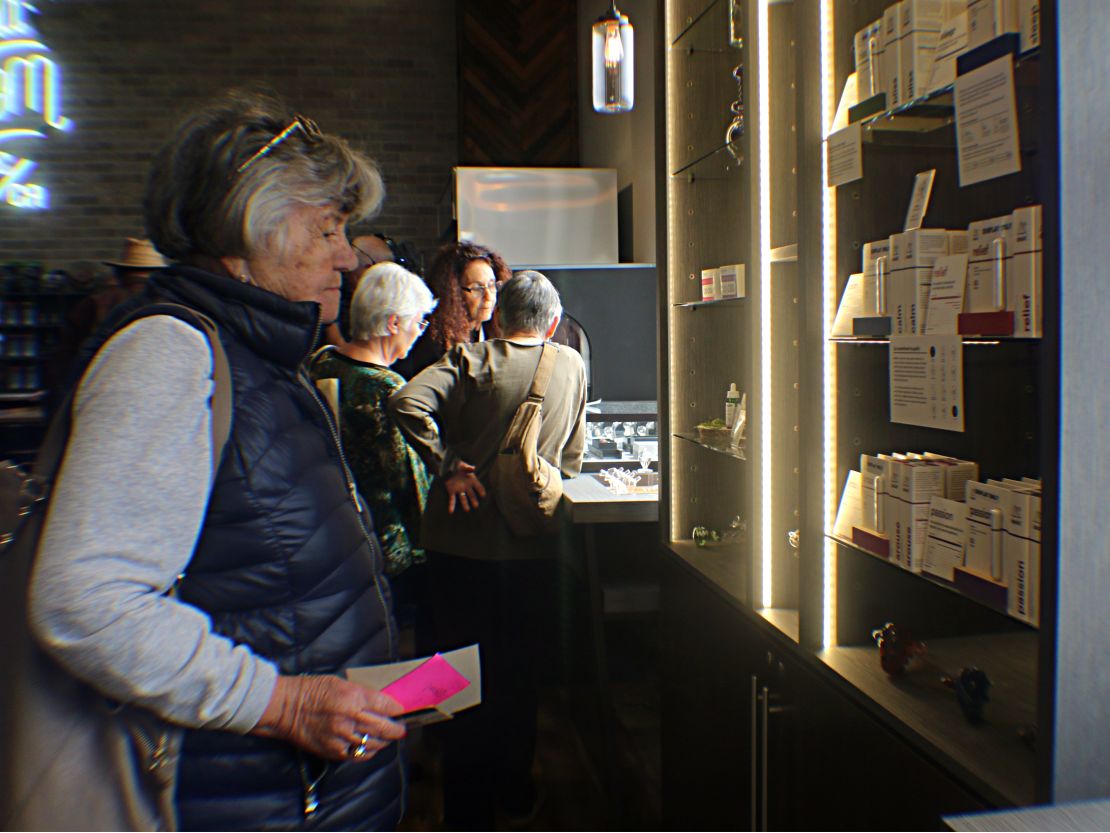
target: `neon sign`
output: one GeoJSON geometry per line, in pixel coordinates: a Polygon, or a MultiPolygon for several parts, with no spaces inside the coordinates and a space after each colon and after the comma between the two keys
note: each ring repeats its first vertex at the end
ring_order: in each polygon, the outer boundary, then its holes
{"type": "MultiPolygon", "coordinates": [[[[18,144],[28,141],[48,139],[47,128],[59,131],[67,131],[73,128],[73,122],[62,114],[60,90],[61,82],[60,70],[48,54],[50,50],[40,39],[29,17],[39,12],[28,0],[0,0],[0,145],[18,144]]],[[[37,163],[16,153],[0,150],[0,200],[16,208],[41,209],[49,207],[49,191],[30,179],[37,163]]]]}

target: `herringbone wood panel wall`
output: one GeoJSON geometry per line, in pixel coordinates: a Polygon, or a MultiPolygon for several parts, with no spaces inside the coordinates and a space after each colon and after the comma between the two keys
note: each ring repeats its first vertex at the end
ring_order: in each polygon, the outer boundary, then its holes
{"type": "Polygon", "coordinates": [[[459,3],[459,117],[460,163],[466,165],[546,166],[578,165],[576,0],[465,0],[459,3]]]}

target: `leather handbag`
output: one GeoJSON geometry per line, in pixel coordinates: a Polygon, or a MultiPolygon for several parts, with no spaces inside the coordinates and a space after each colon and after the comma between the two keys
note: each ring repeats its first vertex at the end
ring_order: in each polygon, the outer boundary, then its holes
{"type": "Polygon", "coordinates": [[[561,471],[539,455],[537,447],[542,420],[542,406],[553,370],[557,349],[553,344],[545,343],[528,395],[517,410],[493,460],[489,476],[494,500],[510,529],[516,536],[527,537],[554,533],[558,530],[557,510],[563,494],[561,471]]]}
{"type": "MultiPolygon", "coordinates": [[[[28,625],[28,589],[52,487],[70,433],[72,390],[50,425],[30,476],[8,463],[0,476],[0,636],[4,669],[0,684],[0,828],[8,830],[176,830],[173,800],[182,731],[142,708],[113,703],[65,670],[37,645],[28,625]]],[[[206,333],[213,351],[212,443],[214,476],[231,428],[231,372],[214,321],[193,310],[174,303],[144,306],[122,320],[120,328],[149,315],[174,315],[206,333]]]]}

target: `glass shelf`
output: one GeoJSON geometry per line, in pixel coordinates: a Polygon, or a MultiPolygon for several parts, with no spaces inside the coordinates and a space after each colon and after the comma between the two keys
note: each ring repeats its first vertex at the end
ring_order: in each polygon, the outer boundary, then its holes
{"type": "Polygon", "coordinates": [[[860,121],[865,132],[882,131],[905,133],[927,133],[946,127],[954,122],[953,85],[949,85],[894,108],[870,116],[860,121]]]}
{"type": "Polygon", "coordinates": [[[747,157],[742,139],[740,142],[724,143],[687,162],[671,173],[674,178],[685,178],[688,182],[692,183],[700,179],[725,179],[737,175],[744,164],[736,160],[728,150],[730,146],[737,147],[742,159],[747,157]]]}
{"type": "Polygon", "coordinates": [[[747,297],[720,299],[672,304],[675,308],[681,308],[696,309],[700,307],[719,306],[730,306],[747,300],[747,297]]]}
{"type": "Polygon", "coordinates": [[[720,454],[741,460],[746,461],[745,451],[743,447],[733,447],[729,445],[722,446],[708,443],[701,440],[697,432],[676,432],[672,436],[689,442],[720,454]]]}
{"type": "Polygon", "coordinates": [[[10,390],[0,391],[0,403],[11,402],[35,402],[40,401],[46,396],[46,391],[41,389],[35,389],[31,390],[10,390]]]}
{"type": "MultiPolygon", "coordinates": [[[[960,339],[964,345],[977,346],[1000,346],[1004,344],[1019,344],[1040,343],[1043,339],[1030,337],[972,336],[964,336],[960,339]]],[[[830,342],[840,344],[863,345],[890,345],[890,337],[876,336],[837,336],[829,338],[830,342]]]]}
{"type": "Polygon", "coordinates": [[[964,593],[953,583],[928,573],[915,573],[905,569],[890,559],[870,551],[847,539],[832,533],[826,533],[826,537],[847,548],[871,557],[903,573],[914,576],[930,584],[943,588],[972,602],[1021,624],[1031,631],[1037,631],[1036,627],[1008,614],[1004,609],[1000,609],[964,593]]]}
{"type": "MultiPolygon", "coordinates": [[[[728,0],[709,0],[708,4],[698,12],[687,17],[681,29],[671,42],[671,47],[688,46],[689,40],[688,36],[704,27],[706,18],[713,19],[715,15],[709,14],[718,6],[725,12],[727,22],[727,6],[728,0]]],[[[722,28],[722,36],[727,33],[722,28]]]]}

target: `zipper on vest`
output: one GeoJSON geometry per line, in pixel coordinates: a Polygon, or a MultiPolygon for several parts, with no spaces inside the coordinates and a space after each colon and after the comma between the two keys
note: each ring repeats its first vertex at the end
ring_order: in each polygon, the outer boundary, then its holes
{"type": "MultiPolygon", "coordinates": [[[[363,519],[363,510],[357,494],[357,487],[343,451],[341,441],[329,407],[321,398],[315,387],[306,376],[302,366],[298,373],[299,380],[310,393],[322,412],[331,435],[343,469],[349,493],[356,510],[356,515],[365,537],[373,552],[374,543],[363,519]]],[[[398,651],[391,623],[392,618],[380,584],[380,576],[384,566],[384,557],[374,573],[374,584],[376,593],[383,610],[391,657],[398,651]]]]}

